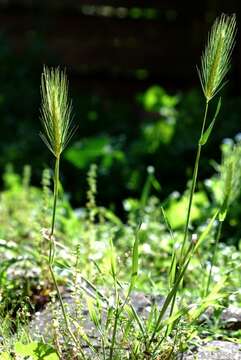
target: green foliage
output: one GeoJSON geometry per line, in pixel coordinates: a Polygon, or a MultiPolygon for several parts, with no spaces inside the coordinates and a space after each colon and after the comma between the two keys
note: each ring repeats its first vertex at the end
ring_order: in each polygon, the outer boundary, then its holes
{"type": "MultiPolygon", "coordinates": [[[[185,213],[188,207],[188,194],[184,194],[182,197],[179,195],[174,193],[170,197],[169,201],[168,201],[166,210],[167,216],[173,229],[179,228],[184,226],[186,218],[185,217],[185,213]]],[[[209,201],[207,195],[204,191],[201,191],[194,194],[193,205],[191,217],[191,221],[199,221],[203,218],[207,216],[208,213],[208,207],[210,207],[209,201]],[[203,212],[203,208],[207,208],[205,215],[203,212]]]]}
{"type": "MultiPolygon", "coordinates": [[[[148,292],[165,294],[166,284],[166,275],[170,268],[173,243],[181,240],[182,229],[177,227],[173,238],[170,234],[161,209],[160,199],[149,195],[145,203],[140,199],[135,199],[135,206],[127,208],[128,221],[126,225],[109,217],[105,218],[105,208],[99,208],[91,197],[91,211],[95,211],[97,215],[96,221],[91,225],[95,237],[91,237],[86,232],[89,227],[88,221],[89,217],[88,211],[82,210],[81,217],[72,210],[67,200],[60,199],[56,226],[58,238],[55,270],[61,283],[72,288],[72,268],[75,263],[75,247],[81,243],[79,265],[82,274],[95,279],[95,284],[101,286],[111,285],[113,274],[122,282],[124,287],[129,283],[131,273],[133,282],[131,287],[148,292]],[[142,223],[138,236],[139,270],[136,278],[137,254],[137,242],[135,242],[133,257],[131,255],[135,230],[140,218],[139,214],[142,214],[142,223]],[[112,276],[106,259],[110,255],[108,241],[112,237],[115,250],[118,255],[112,263],[112,276]],[[103,275],[93,266],[92,260],[97,261],[103,275]],[[87,250],[91,247],[91,254],[87,250]]],[[[45,174],[46,183],[42,191],[33,187],[29,184],[26,192],[26,183],[9,170],[5,176],[7,188],[1,195],[1,210],[11,208],[13,217],[5,219],[0,225],[1,233],[6,235],[7,242],[1,242],[1,279],[2,299],[15,302],[17,308],[21,307],[20,300],[25,303],[25,296],[29,296],[32,306],[39,306],[36,300],[36,294],[49,297],[49,291],[54,291],[46,281],[46,272],[43,261],[39,261],[39,256],[44,253],[48,244],[42,244],[39,234],[40,229],[37,218],[42,217],[43,206],[47,203],[45,194],[48,187],[48,181],[45,174]],[[31,224],[25,221],[16,227],[14,237],[8,235],[9,221],[20,218],[31,219],[31,224]],[[19,275],[20,268],[24,275],[16,283],[16,278],[12,275],[16,270],[19,275]],[[23,252],[29,256],[22,261],[19,257],[23,252]],[[35,233],[26,232],[30,225],[33,230],[36,225],[35,233]],[[34,278],[28,273],[31,269],[35,269],[34,278]],[[4,270],[4,261],[12,260],[4,270]],[[32,243],[35,244],[36,252],[32,248],[32,243]],[[28,286],[24,286],[24,281],[29,282],[28,286]],[[21,297],[16,298],[16,290],[21,297]],[[27,262],[29,270],[25,271],[27,262]],[[24,207],[25,202],[29,205],[24,207]]],[[[209,262],[209,247],[214,235],[213,222],[208,234],[200,245],[202,260],[197,256],[192,259],[189,265],[191,271],[185,276],[185,281],[188,285],[188,297],[191,301],[196,298],[195,314],[210,303],[211,299],[201,302],[203,290],[199,288],[200,282],[206,283],[207,274],[204,270],[204,266],[209,262]],[[204,275],[200,280],[200,273],[204,275]]],[[[240,283],[239,259],[238,250],[220,243],[218,249],[215,270],[215,282],[219,282],[224,276],[228,276],[226,290],[236,304],[240,302],[240,295],[234,295],[240,283]]],[[[216,207],[208,199],[203,189],[203,197],[199,204],[199,218],[195,218],[196,234],[204,234],[203,228],[206,220],[216,207]]],[[[129,329],[124,331],[126,337],[135,343],[132,327],[137,321],[132,309],[125,308],[118,321],[119,327],[124,326],[127,312],[129,317],[129,329]]],[[[185,306],[181,312],[175,312],[169,322],[163,322],[163,326],[170,326],[171,322],[186,317],[185,306]]],[[[221,184],[221,178],[215,174],[209,181],[215,191],[221,184]]],[[[167,210],[172,208],[172,196],[165,202],[167,210]]],[[[98,310],[98,306],[92,300],[91,307],[93,315],[98,310]]],[[[105,330],[108,332],[113,324],[114,318],[110,317],[109,327],[105,330]]],[[[89,183],[93,196],[93,173],[89,183]]],[[[211,193],[210,184],[206,192],[211,193]]],[[[50,224],[52,214],[48,214],[50,224]]],[[[141,331],[139,325],[135,331],[141,331]]]]}
{"type": "Polygon", "coordinates": [[[2,352],[4,353],[0,354],[0,360],[12,360],[12,359],[11,355],[7,352],[2,352]]]}
{"type": "Polygon", "coordinates": [[[221,199],[221,212],[222,222],[224,219],[228,209],[231,205],[238,197],[240,194],[241,190],[240,186],[241,182],[241,144],[238,144],[225,149],[222,163],[220,168],[221,180],[220,178],[221,186],[221,192],[222,190],[221,199]]]}
{"type": "Polygon", "coordinates": [[[174,110],[179,101],[179,97],[177,95],[175,96],[171,96],[166,93],[164,89],[159,86],[155,85],[157,86],[153,86],[146,91],[142,99],[145,110],[150,111],[152,111],[173,115],[174,110]]]}
{"type": "Polygon", "coordinates": [[[99,137],[88,138],[76,143],[66,151],[65,158],[73,164],[80,169],[86,169],[91,163],[96,161],[100,162],[100,167],[107,171],[113,166],[113,162],[117,162],[120,164],[124,163],[125,157],[124,153],[120,150],[114,148],[116,147],[112,144],[112,139],[108,136],[97,136],[99,137]]]}
{"type": "Polygon", "coordinates": [[[31,358],[33,360],[41,360],[39,359],[46,360],[58,360],[59,358],[57,354],[53,348],[46,344],[42,343],[33,342],[28,344],[23,344],[19,342],[18,341],[15,345],[15,354],[21,359],[31,358]]]}

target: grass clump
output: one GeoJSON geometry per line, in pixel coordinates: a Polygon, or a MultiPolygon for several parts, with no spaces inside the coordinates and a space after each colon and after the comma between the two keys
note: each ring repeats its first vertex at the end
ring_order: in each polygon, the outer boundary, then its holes
{"type": "MultiPolygon", "coordinates": [[[[50,274],[52,290],[54,287],[61,313],[54,312],[52,347],[46,346],[49,341],[49,331],[42,335],[41,342],[32,339],[30,330],[28,341],[17,342],[14,347],[15,355],[22,354],[30,357],[39,346],[43,346],[44,356],[51,353],[54,359],[101,359],[105,360],[132,359],[174,359],[178,353],[186,350],[189,342],[194,339],[198,341],[197,333],[203,333],[199,323],[200,317],[208,307],[220,307],[221,299],[228,298],[227,282],[229,273],[222,272],[217,282],[213,277],[213,266],[225,261],[223,255],[219,253],[222,225],[232,204],[239,197],[241,152],[239,143],[224,155],[219,181],[221,196],[215,204],[211,203],[208,196],[201,196],[205,222],[201,218],[194,231],[191,225],[197,185],[201,149],[207,142],[211,134],[221,106],[221,99],[217,104],[217,108],[212,120],[208,123],[208,105],[224,84],[223,80],[229,68],[236,30],[235,23],[235,16],[222,15],[213,25],[202,60],[202,67],[199,73],[206,103],[191,183],[184,196],[188,200],[186,212],[183,216],[184,228],[173,229],[168,217],[168,200],[164,205],[150,196],[152,186],[161,189],[154,175],[154,169],[149,168],[147,180],[140,200],[135,202],[126,225],[109,210],[96,206],[96,187],[97,167],[93,164],[88,174],[87,205],[80,218],[76,213],[71,218],[71,226],[75,225],[79,235],[70,247],[68,243],[59,241],[59,227],[61,223],[58,211],[64,205],[59,199],[60,158],[74,132],[71,124],[72,108],[68,95],[68,83],[65,73],[60,70],[44,68],[41,85],[42,100],[41,119],[43,126],[41,137],[55,158],[53,202],[51,206],[47,198],[51,195],[49,173],[45,170],[43,177],[43,191],[41,215],[47,218],[42,223],[51,230],[44,232],[44,240],[40,242],[42,249],[42,256],[50,274]],[[161,303],[153,302],[146,314],[138,310],[133,302],[135,290],[143,287],[153,293],[163,294],[161,303]],[[68,274],[65,285],[69,291],[71,301],[65,302],[58,282],[61,277],[61,271],[68,274]],[[202,266],[210,260],[206,252],[210,250],[210,238],[214,240],[214,247],[209,270],[202,266]],[[91,323],[91,331],[85,328],[85,316],[91,323]],[[49,253],[46,257],[44,243],[45,239],[49,246],[49,253]],[[87,251],[83,250],[85,244],[87,251]],[[87,239],[87,244],[82,243],[87,239]]],[[[25,171],[25,180],[22,185],[27,198],[29,190],[29,171],[25,171]]],[[[6,344],[4,351],[13,346],[6,344]]],[[[2,271],[6,280],[6,272],[2,271]]]]}

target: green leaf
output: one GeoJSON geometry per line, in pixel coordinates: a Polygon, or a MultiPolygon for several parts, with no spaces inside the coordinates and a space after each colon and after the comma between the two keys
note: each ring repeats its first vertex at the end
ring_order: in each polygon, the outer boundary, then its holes
{"type": "Polygon", "coordinates": [[[144,339],[147,335],[146,334],[145,325],[142,320],[139,316],[132,304],[130,304],[130,308],[132,312],[133,316],[137,323],[143,336],[144,336],[144,339]]]}
{"type": "Polygon", "coordinates": [[[161,207],[162,215],[166,226],[171,237],[173,243],[172,256],[171,264],[169,269],[168,278],[169,289],[171,289],[175,281],[176,273],[177,259],[176,254],[176,250],[174,245],[175,243],[174,238],[174,234],[168,218],[164,209],[162,205],[161,207]]]}
{"type": "Polygon", "coordinates": [[[132,266],[131,279],[129,288],[128,293],[128,297],[135,285],[136,279],[138,275],[138,270],[139,252],[139,238],[138,229],[135,234],[135,241],[133,246],[132,257],[132,266]]]}
{"type": "Polygon", "coordinates": [[[221,97],[220,97],[218,102],[215,114],[212,121],[209,126],[203,134],[200,140],[199,139],[199,144],[201,145],[205,145],[208,140],[213,128],[216,121],[216,119],[219,113],[221,106],[221,97]]]}
{"type": "Polygon", "coordinates": [[[50,346],[44,343],[32,342],[28,344],[22,344],[21,342],[17,342],[15,345],[15,351],[16,355],[20,355],[23,359],[30,357],[33,360],[59,360],[59,357],[54,349],[50,346]]]}
{"type": "Polygon", "coordinates": [[[168,280],[169,288],[170,290],[175,282],[176,274],[177,261],[176,252],[176,251],[174,247],[173,248],[172,257],[170,269],[168,275],[168,280]]]}
{"type": "Polygon", "coordinates": [[[86,297],[86,301],[90,317],[90,318],[97,328],[100,328],[100,314],[96,307],[92,298],[88,297],[86,297]]]}
{"type": "Polygon", "coordinates": [[[112,239],[110,238],[109,242],[110,246],[110,260],[111,274],[114,280],[115,282],[116,280],[117,269],[116,260],[116,255],[115,248],[114,248],[112,239]]]}
{"type": "Polygon", "coordinates": [[[7,352],[3,352],[0,356],[0,360],[12,360],[12,358],[7,352]]]}
{"type": "Polygon", "coordinates": [[[152,185],[155,190],[159,192],[161,191],[161,186],[159,182],[158,181],[155,176],[152,176],[152,180],[151,178],[152,182],[152,185]]]}
{"type": "Polygon", "coordinates": [[[182,317],[187,314],[190,310],[190,306],[186,306],[182,308],[176,312],[172,315],[170,316],[162,322],[162,327],[166,326],[167,325],[171,325],[175,323],[177,319],[178,320],[181,316],[182,317]]]}
{"type": "Polygon", "coordinates": [[[147,179],[143,188],[143,190],[141,196],[140,202],[141,204],[141,208],[144,209],[144,208],[147,204],[148,198],[150,194],[151,186],[151,177],[153,176],[152,174],[148,174],[147,179]]]}
{"type": "Polygon", "coordinates": [[[113,144],[117,144],[116,139],[109,136],[103,135],[97,136],[89,137],[75,143],[70,147],[67,150],[64,154],[64,158],[70,162],[76,167],[80,169],[84,169],[90,166],[90,164],[101,160],[101,167],[108,168],[112,165],[113,161],[118,162],[124,161],[125,156],[123,152],[118,149],[117,145],[114,146],[113,144]]]}
{"type": "MultiPolygon", "coordinates": [[[[188,202],[189,200],[186,194],[179,198],[170,198],[165,212],[171,227],[174,230],[180,228],[185,225],[186,218],[185,214],[188,207],[188,202]]],[[[199,220],[203,218],[203,209],[209,202],[207,195],[204,191],[200,191],[195,193],[193,199],[192,211],[191,216],[191,221],[199,220]]]]}
{"type": "Polygon", "coordinates": [[[228,207],[222,207],[220,212],[219,215],[219,220],[220,222],[224,222],[225,219],[227,215],[228,207]]]}
{"type": "Polygon", "coordinates": [[[210,293],[205,297],[203,298],[199,304],[195,304],[198,306],[191,308],[188,314],[189,318],[189,320],[193,321],[197,320],[200,316],[202,314],[203,314],[208,307],[216,307],[216,308],[220,306],[219,303],[223,298],[228,296],[228,293],[224,291],[227,279],[227,276],[223,276],[220,280],[214,287],[210,293]]]}
{"type": "Polygon", "coordinates": [[[219,208],[215,213],[207,226],[199,238],[195,246],[194,251],[198,250],[197,249],[203,242],[209,234],[217,217],[219,213],[219,208]]]}
{"type": "Polygon", "coordinates": [[[153,337],[155,333],[159,331],[162,327],[162,320],[172,300],[176,295],[178,290],[179,285],[181,282],[185,274],[189,264],[192,257],[192,252],[187,258],[186,262],[183,264],[177,275],[175,283],[173,286],[173,287],[169,292],[161,308],[157,319],[152,333],[152,337],[153,337]]]}
{"type": "Polygon", "coordinates": [[[122,226],[123,224],[122,222],[111,210],[103,208],[100,208],[101,215],[102,214],[105,218],[105,219],[109,220],[109,221],[118,226],[122,226]]]}

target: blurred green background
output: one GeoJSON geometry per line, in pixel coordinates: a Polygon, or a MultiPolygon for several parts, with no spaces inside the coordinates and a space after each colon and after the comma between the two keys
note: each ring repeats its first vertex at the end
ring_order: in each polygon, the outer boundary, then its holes
{"type": "MultiPolygon", "coordinates": [[[[40,96],[39,92],[40,80],[43,65],[65,67],[69,78],[75,116],[74,120],[78,128],[62,162],[61,181],[74,207],[82,206],[86,200],[86,174],[92,162],[98,164],[98,202],[116,209],[118,214],[122,214],[122,200],[128,197],[140,197],[147,177],[147,169],[154,170],[160,186],[154,186],[153,191],[163,200],[174,190],[182,192],[191,174],[195,148],[200,130],[204,102],[196,70],[207,36],[207,32],[215,18],[223,12],[231,13],[236,12],[239,25],[240,1],[199,1],[192,10],[188,2],[172,1],[117,0],[55,1],[16,1],[0,0],[0,119],[1,123],[0,140],[0,170],[2,174],[8,164],[12,164],[17,172],[21,173],[25,164],[31,164],[34,184],[40,184],[42,170],[51,164],[51,157],[38,136],[41,127],[39,119],[40,96]]],[[[230,80],[223,93],[225,100],[213,135],[203,153],[200,176],[203,180],[213,174],[213,160],[220,160],[220,145],[224,139],[239,136],[241,107],[240,86],[241,74],[240,31],[238,34],[230,80]]]]}

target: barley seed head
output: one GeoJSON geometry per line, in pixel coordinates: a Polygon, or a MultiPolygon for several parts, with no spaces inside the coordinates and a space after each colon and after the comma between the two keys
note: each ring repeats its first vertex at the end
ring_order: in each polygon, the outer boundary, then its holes
{"type": "Polygon", "coordinates": [[[214,23],[211,29],[206,47],[201,59],[201,70],[198,69],[198,72],[203,92],[206,98],[207,102],[211,100],[221,89],[226,83],[224,80],[225,77],[230,68],[230,62],[233,49],[235,41],[236,29],[236,18],[235,14],[229,16],[222,14],[214,23]]]}
{"type": "Polygon", "coordinates": [[[42,98],[41,111],[41,120],[44,131],[39,134],[46,145],[56,158],[58,158],[66,146],[73,134],[72,119],[72,105],[68,98],[68,83],[66,75],[64,71],[60,71],[58,67],[56,69],[44,67],[41,80],[41,94],[42,98]]]}

